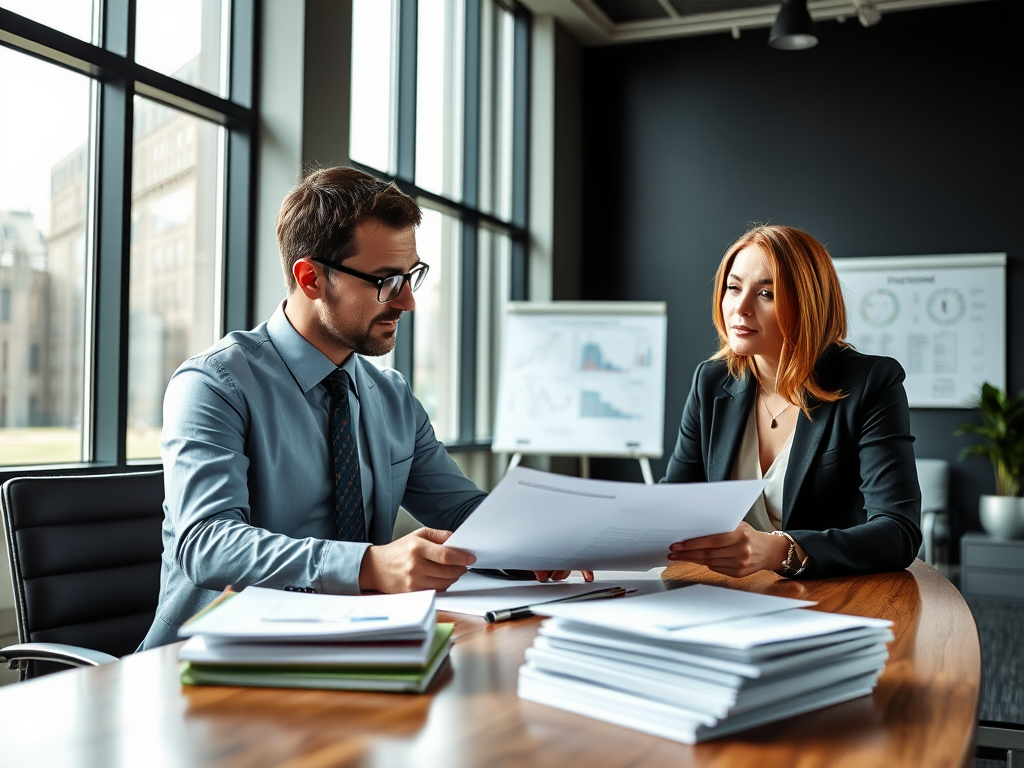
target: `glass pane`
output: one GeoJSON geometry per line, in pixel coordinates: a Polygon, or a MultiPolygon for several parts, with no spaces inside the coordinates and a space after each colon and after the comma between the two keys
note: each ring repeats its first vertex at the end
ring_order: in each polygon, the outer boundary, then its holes
{"type": "Polygon", "coordinates": [[[430,265],[430,272],[421,288],[415,294],[417,306],[414,317],[414,393],[421,401],[430,418],[437,436],[442,441],[451,441],[458,437],[458,388],[457,384],[458,314],[458,239],[460,228],[458,219],[424,207],[423,221],[417,234],[417,247],[420,258],[430,265]]]}
{"type": "Polygon", "coordinates": [[[134,107],[135,126],[133,154],[131,253],[129,300],[129,358],[127,455],[128,459],[158,458],[163,393],[170,376],[182,361],[210,346],[220,333],[217,302],[221,257],[220,227],[223,204],[221,185],[224,131],[218,126],[137,96],[134,107]]]}
{"type": "Polygon", "coordinates": [[[425,189],[456,199],[462,196],[462,161],[464,61],[464,4],[462,0],[418,0],[417,82],[416,143],[416,183],[425,189]]]}
{"type": "Polygon", "coordinates": [[[395,66],[396,50],[393,3],[386,0],[354,0],[352,15],[352,54],[350,152],[352,159],[388,174],[395,172],[394,150],[394,118],[396,111],[395,66]]]}
{"type": "Polygon", "coordinates": [[[136,33],[136,63],[221,96],[227,96],[227,40],[229,0],[137,0],[136,33]]]}
{"type": "Polygon", "coordinates": [[[90,168],[91,80],[0,46],[0,102],[14,119],[0,120],[0,465],[46,464],[84,461],[82,430],[85,407],[85,352],[87,255],[91,252],[87,229],[90,168]]]}
{"type": "Polygon", "coordinates": [[[481,6],[481,84],[480,119],[480,209],[507,220],[511,217],[512,183],[512,164],[514,19],[512,13],[501,7],[493,0],[484,0],[481,6]]]}
{"type": "Polygon", "coordinates": [[[98,44],[96,30],[99,24],[95,22],[95,3],[88,0],[3,0],[2,7],[10,11],[50,27],[84,41],[98,44]]]}
{"type": "Polygon", "coordinates": [[[493,434],[494,420],[494,406],[497,401],[497,385],[501,350],[500,345],[501,331],[505,308],[510,295],[511,240],[504,234],[481,228],[479,233],[478,272],[477,339],[477,396],[475,422],[475,438],[488,441],[493,434]]]}

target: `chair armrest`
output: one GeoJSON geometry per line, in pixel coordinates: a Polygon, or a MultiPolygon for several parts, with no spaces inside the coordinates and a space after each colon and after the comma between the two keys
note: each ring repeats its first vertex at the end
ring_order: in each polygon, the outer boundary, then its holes
{"type": "Polygon", "coordinates": [[[73,666],[97,666],[119,661],[117,657],[98,651],[82,647],[57,643],[23,643],[12,645],[0,649],[0,664],[9,663],[10,669],[17,669],[20,661],[36,660],[57,662],[73,666]]]}

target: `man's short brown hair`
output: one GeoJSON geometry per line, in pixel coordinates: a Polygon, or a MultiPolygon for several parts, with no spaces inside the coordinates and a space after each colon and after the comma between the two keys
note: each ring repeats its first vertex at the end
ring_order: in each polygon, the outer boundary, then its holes
{"type": "Polygon", "coordinates": [[[290,293],[297,286],[291,269],[299,258],[315,257],[337,265],[354,254],[355,243],[354,234],[357,227],[370,219],[394,229],[403,229],[420,225],[422,215],[418,205],[392,182],[386,182],[349,166],[312,170],[291,190],[282,203],[277,219],[276,234],[287,288],[290,293]]]}

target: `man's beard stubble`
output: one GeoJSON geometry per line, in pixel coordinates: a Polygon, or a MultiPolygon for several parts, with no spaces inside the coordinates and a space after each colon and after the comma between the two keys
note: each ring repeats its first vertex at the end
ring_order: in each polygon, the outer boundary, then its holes
{"type": "Polygon", "coordinates": [[[386,355],[393,350],[396,342],[397,330],[382,337],[374,337],[373,328],[377,322],[399,320],[405,312],[401,310],[386,310],[373,318],[364,330],[355,332],[349,332],[340,328],[331,317],[321,317],[321,327],[324,334],[332,337],[334,341],[361,355],[374,357],[386,355]]]}

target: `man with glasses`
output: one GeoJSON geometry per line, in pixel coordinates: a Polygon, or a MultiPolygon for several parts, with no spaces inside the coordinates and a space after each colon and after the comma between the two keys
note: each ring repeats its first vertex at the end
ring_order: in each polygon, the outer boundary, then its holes
{"type": "Polygon", "coordinates": [[[152,647],[177,640],[177,628],[230,584],[236,589],[249,585],[327,593],[391,592],[447,588],[473,563],[473,556],[442,544],[486,495],[464,476],[435,437],[427,416],[401,373],[379,370],[360,356],[382,356],[393,349],[401,316],[415,307],[414,293],[429,271],[417,254],[415,232],[422,216],[415,202],[396,187],[349,167],[313,171],[286,196],[278,216],[277,235],[288,295],[269,320],[249,332],[232,332],[212,348],[184,363],[172,377],[165,395],[161,449],[165,472],[164,541],[160,600],[154,624],[141,647],[152,647]],[[427,527],[391,542],[399,504],[427,527]]]}

